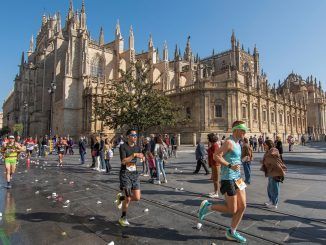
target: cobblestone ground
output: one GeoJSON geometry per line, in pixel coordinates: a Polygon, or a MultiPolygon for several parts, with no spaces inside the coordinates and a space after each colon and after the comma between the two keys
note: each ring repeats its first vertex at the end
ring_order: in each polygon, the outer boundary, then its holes
{"type": "MultiPolygon", "coordinates": [[[[200,230],[196,229],[198,205],[212,189],[211,180],[202,172],[196,176],[192,174],[195,168],[194,147],[183,146],[176,159],[171,159],[167,165],[168,183],[160,186],[147,183],[148,177],[141,177],[142,198],[140,202],[131,204],[128,216],[131,227],[121,228],[117,222],[120,215],[113,202],[119,186],[118,178],[119,164],[118,154],[112,160],[113,170],[111,175],[96,172],[79,164],[79,155],[66,156],[64,161],[65,165],[62,170],[56,166],[56,155],[38,159],[39,165],[32,162],[30,169],[26,169],[25,162],[21,161],[13,181],[13,189],[0,188],[0,210],[2,214],[1,220],[0,237],[2,244],[107,244],[112,241],[117,244],[233,244],[224,237],[225,227],[230,224],[230,215],[213,213],[208,216],[200,230]],[[51,196],[54,191],[58,196],[55,200],[51,196]]],[[[281,186],[280,204],[278,210],[268,210],[262,205],[266,200],[266,192],[267,180],[259,170],[259,162],[263,153],[255,153],[255,160],[252,164],[252,183],[247,189],[247,209],[239,230],[248,240],[248,244],[326,244],[326,202],[325,197],[326,165],[311,166],[311,161],[323,162],[326,157],[324,142],[307,146],[297,146],[294,153],[285,153],[285,158],[290,159],[304,160],[304,165],[288,165],[288,173],[284,182],[281,186]]],[[[211,201],[223,202],[222,198],[211,201]]],[[[1,184],[5,185],[4,175],[1,184]]],[[[86,164],[90,164],[89,158],[86,164]]]]}

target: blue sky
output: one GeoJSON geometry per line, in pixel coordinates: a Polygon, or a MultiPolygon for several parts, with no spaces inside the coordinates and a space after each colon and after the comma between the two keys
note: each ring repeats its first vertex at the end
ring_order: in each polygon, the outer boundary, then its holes
{"type": "MultiPolygon", "coordinates": [[[[262,67],[269,77],[269,81],[274,82],[285,79],[292,70],[305,78],[313,73],[326,89],[326,1],[322,0],[250,0],[246,1],[238,0],[231,1],[227,0],[160,0],[85,0],[87,16],[87,24],[93,38],[98,38],[100,27],[103,25],[106,43],[113,40],[116,21],[120,19],[121,29],[127,45],[129,26],[133,26],[137,51],[146,50],[149,34],[153,35],[154,44],[161,52],[164,40],[168,43],[170,59],[172,58],[176,42],[183,52],[187,36],[190,35],[193,52],[198,52],[201,58],[211,54],[213,49],[218,52],[230,49],[230,36],[233,28],[235,30],[236,36],[244,46],[246,50],[250,47],[251,53],[256,43],[259,52],[262,67]]],[[[0,28],[1,32],[0,45],[1,49],[0,68],[0,97],[1,105],[13,86],[13,80],[17,72],[22,51],[28,51],[30,36],[36,35],[39,30],[43,13],[50,14],[60,11],[64,21],[69,5],[69,0],[13,0],[1,2],[0,28]]],[[[81,0],[74,0],[73,4],[75,10],[81,8],[81,0]]]]}

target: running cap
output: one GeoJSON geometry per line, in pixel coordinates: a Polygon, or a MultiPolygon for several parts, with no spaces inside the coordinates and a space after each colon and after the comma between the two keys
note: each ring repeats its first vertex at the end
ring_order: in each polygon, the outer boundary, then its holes
{"type": "Polygon", "coordinates": [[[235,125],[232,129],[232,133],[233,132],[237,129],[243,130],[243,131],[247,132],[248,130],[248,129],[245,124],[240,124],[236,126],[235,125]]]}
{"type": "Polygon", "coordinates": [[[11,139],[15,139],[16,138],[12,135],[11,135],[7,138],[11,139]]]}

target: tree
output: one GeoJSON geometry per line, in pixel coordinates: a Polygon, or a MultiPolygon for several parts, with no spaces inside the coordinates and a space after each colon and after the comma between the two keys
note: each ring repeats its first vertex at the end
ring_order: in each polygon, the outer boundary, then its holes
{"type": "Polygon", "coordinates": [[[131,127],[138,131],[140,134],[152,128],[157,127],[162,129],[166,127],[174,126],[179,123],[183,123],[187,121],[183,116],[181,112],[181,107],[174,104],[171,101],[163,92],[155,87],[157,83],[149,78],[149,73],[151,69],[150,64],[138,62],[131,66],[126,72],[120,70],[122,77],[119,79],[113,80],[109,82],[108,90],[94,101],[95,113],[96,118],[104,122],[104,125],[109,127],[111,129],[116,129],[126,127],[126,126],[131,127]]]}
{"type": "Polygon", "coordinates": [[[0,136],[3,136],[9,134],[11,131],[9,127],[8,126],[4,126],[1,130],[0,132],[0,136]]]}

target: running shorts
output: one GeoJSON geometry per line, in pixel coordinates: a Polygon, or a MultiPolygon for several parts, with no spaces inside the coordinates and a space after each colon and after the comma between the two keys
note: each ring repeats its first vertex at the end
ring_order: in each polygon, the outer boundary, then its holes
{"type": "Polygon", "coordinates": [[[128,170],[120,170],[120,177],[119,175],[120,181],[120,190],[126,191],[125,192],[126,197],[127,196],[131,196],[131,191],[134,190],[139,190],[140,188],[140,186],[139,175],[137,171],[132,171],[132,172],[128,170]]]}
{"type": "Polygon", "coordinates": [[[221,180],[221,183],[220,192],[224,195],[226,192],[228,196],[232,196],[236,195],[236,191],[238,188],[238,186],[236,185],[234,180],[221,180]]]}

